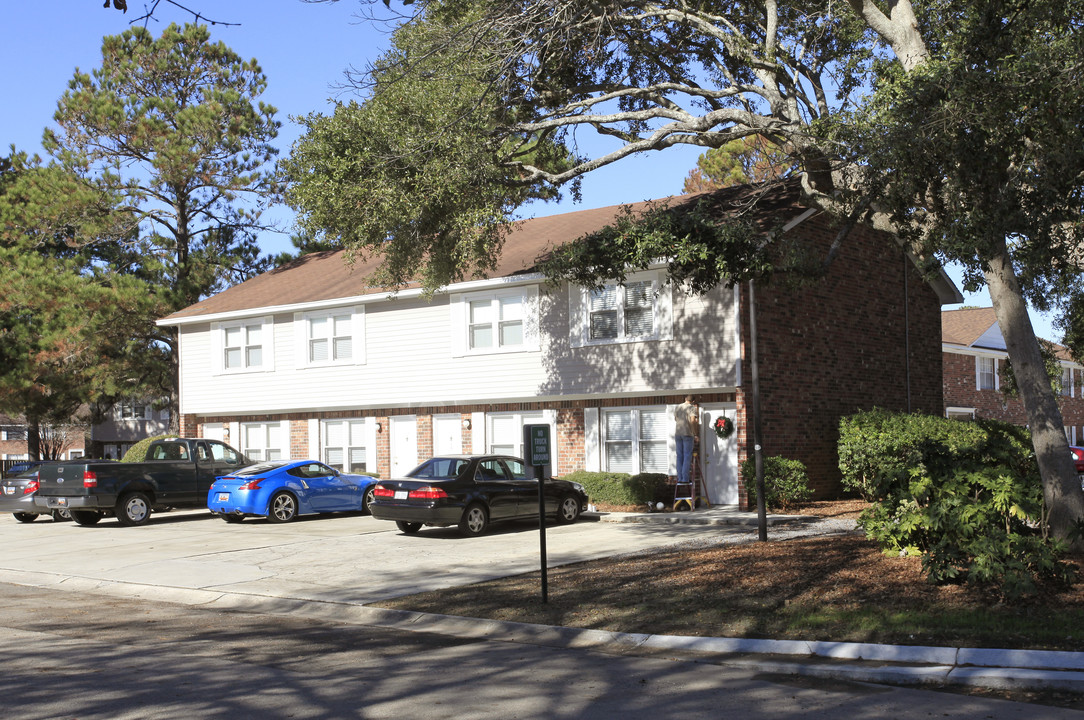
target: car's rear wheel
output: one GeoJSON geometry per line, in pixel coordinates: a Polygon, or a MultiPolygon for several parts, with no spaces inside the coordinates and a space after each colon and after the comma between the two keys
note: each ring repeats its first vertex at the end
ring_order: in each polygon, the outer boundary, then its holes
{"type": "Polygon", "coordinates": [[[557,515],[557,522],[561,524],[569,524],[574,522],[579,518],[581,507],[580,501],[575,497],[570,495],[563,498],[560,502],[557,515]]]}
{"type": "Polygon", "coordinates": [[[70,513],[73,521],[80,526],[91,526],[96,524],[101,520],[102,516],[100,512],[92,510],[71,510],[70,513]]]}
{"type": "Polygon", "coordinates": [[[18,513],[13,513],[13,517],[18,521],[24,523],[34,522],[37,518],[39,516],[35,513],[17,512],[18,513]]]}
{"type": "Polygon", "coordinates": [[[375,499],[374,490],[371,486],[365,490],[363,502],[363,511],[371,515],[371,507],[375,499]]]}
{"type": "Polygon", "coordinates": [[[269,522],[276,523],[283,523],[291,521],[296,518],[298,511],[298,506],[297,499],[289,492],[281,491],[272,496],[270,501],[267,518],[269,522]]]}
{"type": "Polygon", "coordinates": [[[224,521],[228,523],[234,524],[242,522],[245,516],[239,515],[229,514],[225,514],[221,516],[224,521]]]}
{"type": "Polygon", "coordinates": [[[488,513],[483,505],[475,503],[468,506],[464,512],[461,518],[458,526],[460,531],[463,535],[473,537],[481,535],[485,532],[488,526],[488,513]]]}
{"type": "Polygon", "coordinates": [[[132,492],[121,497],[115,509],[115,513],[119,523],[125,526],[138,526],[148,523],[151,513],[151,503],[149,497],[143,492],[132,492]]]}
{"type": "Polygon", "coordinates": [[[422,523],[400,521],[396,521],[396,525],[400,531],[406,534],[416,534],[422,527],[422,523]]]}

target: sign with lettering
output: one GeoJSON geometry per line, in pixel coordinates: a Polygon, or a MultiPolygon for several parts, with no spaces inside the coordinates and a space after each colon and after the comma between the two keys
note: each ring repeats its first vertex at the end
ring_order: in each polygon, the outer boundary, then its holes
{"type": "Polygon", "coordinates": [[[536,467],[551,464],[551,454],[550,431],[549,425],[526,425],[524,429],[525,441],[525,464],[536,467]]]}

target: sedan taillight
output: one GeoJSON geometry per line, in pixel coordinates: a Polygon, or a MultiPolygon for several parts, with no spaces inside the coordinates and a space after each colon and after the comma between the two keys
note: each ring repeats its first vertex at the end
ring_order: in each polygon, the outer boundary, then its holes
{"type": "Polygon", "coordinates": [[[448,494],[441,488],[433,486],[425,486],[410,491],[408,495],[408,499],[438,499],[447,498],[448,494]]]}
{"type": "Polygon", "coordinates": [[[40,484],[38,480],[31,480],[24,488],[23,493],[24,495],[29,494],[36,492],[39,488],[40,484]]]}
{"type": "Polygon", "coordinates": [[[378,484],[373,487],[373,496],[378,497],[389,498],[394,497],[394,489],[378,484]]]}

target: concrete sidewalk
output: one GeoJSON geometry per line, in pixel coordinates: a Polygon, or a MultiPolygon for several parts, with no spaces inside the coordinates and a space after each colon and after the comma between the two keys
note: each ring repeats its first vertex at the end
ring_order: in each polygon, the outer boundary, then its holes
{"type": "MultiPolygon", "coordinates": [[[[278,526],[255,523],[229,526],[193,513],[169,514],[175,516],[143,528],[108,527],[80,528],[68,523],[1,524],[0,537],[7,551],[0,561],[0,582],[183,604],[230,611],[298,615],[314,619],[507,642],[701,658],[709,662],[755,666],[769,672],[907,685],[965,685],[1004,689],[1060,689],[1084,694],[1084,653],[767,640],[618,633],[386,610],[371,605],[388,598],[537,569],[537,533],[514,530],[465,541],[444,530],[407,537],[368,517],[331,517],[278,526]],[[69,543],[77,543],[83,552],[73,554],[69,543]],[[356,575],[342,572],[356,566],[356,575]]],[[[583,522],[549,531],[550,566],[670,546],[686,542],[746,542],[754,539],[758,516],[726,506],[681,512],[593,513],[583,522]]],[[[855,531],[854,521],[793,516],[768,516],[773,539],[855,531]]]]}

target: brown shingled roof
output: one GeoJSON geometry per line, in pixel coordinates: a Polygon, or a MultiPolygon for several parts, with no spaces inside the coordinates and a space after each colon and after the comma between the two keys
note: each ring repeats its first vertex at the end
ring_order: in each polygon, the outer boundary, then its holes
{"type": "MultiPolygon", "coordinates": [[[[379,266],[379,257],[359,258],[352,264],[346,263],[344,250],[308,254],[170,315],[164,321],[193,318],[270,307],[289,306],[385,292],[385,288],[368,286],[365,279],[379,266]]],[[[504,277],[530,271],[541,254],[549,248],[571,242],[611,224],[627,205],[615,205],[606,207],[517,221],[506,238],[497,268],[491,277],[504,277]]],[[[797,183],[771,185],[766,189],[742,186],[704,193],[626,204],[636,213],[644,212],[655,202],[677,207],[705,199],[717,205],[722,215],[733,215],[754,210],[753,221],[766,231],[776,222],[786,222],[806,211],[799,203],[797,183]]]]}
{"type": "Polygon", "coordinates": [[[942,311],[942,342],[970,346],[992,327],[998,323],[993,308],[988,308],[970,308],[946,311],[942,311]]]}

